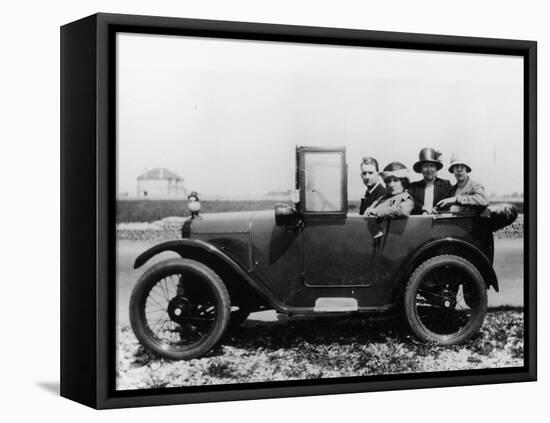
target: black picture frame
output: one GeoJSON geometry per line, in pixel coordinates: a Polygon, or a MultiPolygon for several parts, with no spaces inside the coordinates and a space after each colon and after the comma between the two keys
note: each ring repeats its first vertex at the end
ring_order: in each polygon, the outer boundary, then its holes
{"type": "Polygon", "coordinates": [[[531,381],[537,378],[536,307],[537,182],[536,178],[537,122],[537,43],[527,41],[295,26],[98,13],[61,27],[61,395],[97,409],[327,394],[531,381]],[[525,215],[524,268],[525,361],[522,368],[496,369],[338,379],[256,383],[230,386],[213,386],[120,391],[114,390],[115,356],[115,306],[114,293],[115,255],[115,150],[115,35],[120,32],[179,35],[253,40],[408,49],[448,52],[462,52],[521,56],[524,61],[524,211],[525,215]]]}

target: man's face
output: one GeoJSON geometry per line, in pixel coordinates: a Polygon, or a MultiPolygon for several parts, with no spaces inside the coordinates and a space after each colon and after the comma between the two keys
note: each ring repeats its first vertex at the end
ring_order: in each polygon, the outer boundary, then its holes
{"type": "Polygon", "coordinates": [[[458,183],[461,183],[466,181],[468,177],[468,174],[467,167],[463,165],[459,164],[453,166],[452,171],[458,183]]]}
{"type": "Polygon", "coordinates": [[[435,164],[431,163],[423,163],[421,167],[421,171],[425,182],[434,182],[437,176],[437,170],[435,164]]]}
{"type": "Polygon", "coordinates": [[[386,184],[389,190],[391,195],[401,194],[404,190],[404,189],[403,185],[400,179],[391,177],[387,181],[386,179],[386,184]]]}
{"type": "Polygon", "coordinates": [[[363,182],[367,187],[371,187],[375,185],[378,180],[378,173],[376,170],[375,166],[372,164],[361,164],[361,177],[363,181],[363,182]]]}

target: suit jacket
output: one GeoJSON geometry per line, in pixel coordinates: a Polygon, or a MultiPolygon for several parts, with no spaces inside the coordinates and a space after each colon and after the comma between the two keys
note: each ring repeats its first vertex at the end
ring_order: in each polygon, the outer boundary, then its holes
{"type": "Polygon", "coordinates": [[[480,183],[476,182],[469,178],[464,188],[461,193],[457,197],[456,194],[458,185],[456,184],[451,187],[448,193],[447,197],[452,197],[456,196],[458,205],[463,206],[486,207],[489,203],[484,187],[480,183]]]}
{"type": "MultiPolygon", "coordinates": [[[[422,210],[424,205],[424,199],[426,184],[424,180],[412,182],[408,190],[414,200],[414,206],[412,214],[422,214],[422,210]]],[[[432,207],[436,205],[439,201],[450,196],[449,191],[451,188],[451,182],[445,179],[437,178],[434,182],[434,189],[433,202],[432,207]]]]}
{"type": "Polygon", "coordinates": [[[387,193],[387,189],[380,183],[378,183],[373,191],[371,192],[367,189],[364,196],[361,200],[359,214],[363,215],[366,209],[370,206],[379,198],[383,196],[387,193]]]}

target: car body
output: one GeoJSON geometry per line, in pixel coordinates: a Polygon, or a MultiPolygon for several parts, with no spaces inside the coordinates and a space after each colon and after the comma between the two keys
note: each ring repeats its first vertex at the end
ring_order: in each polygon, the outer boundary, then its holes
{"type": "Polygon", "coordinates": [[[155,265],[153,270],[142,277],[132,296],[130,310],[132,325],[140,341],[156,353],[172,359],[192,358],[202,355],[214,346],[233,319],[238,322],[254,311],[269,309],[288,315],[362,315],[404,311],[412,330],[420,339],[448,344],[463,342],[477,332],[483,321],[487,304],[486,290],[492,287],[498,292],[498,281],[492,266],[494,247],[490,214],[473,209],[392,219],[363,216],[347,211],[347,167],[344,148],[296,147],[296,203],[276,205],[275,210],[204,214],[188,219],[182,227],[182,238],[154,246],[136,259],[135,268],[141,267],[152,257],[166,251],[177,252],[181,258],[155,265]],[[165,332],[173,332],[170,339],[185,338],[185,331],[193,340],[188,342],[166,341],[163,333],[157,335],[148,321],[145,302],[158,280],[166,275],[166,265],[172,269],[171,290],[165,301],[167,320],[165,332]],[[432,330],[422,323],[421,310],[444,311],[443,319],[461,321],[456,330],[432,330]],[[194,275],[188,289],[183,287],[184,274],[194,275]],[[460,296],[466,313],[456,318],[460,296]],[[208,307],[216,312],[207,314],[208,307]],[[202,284],[205,288],[196,290],[202,284]]]}

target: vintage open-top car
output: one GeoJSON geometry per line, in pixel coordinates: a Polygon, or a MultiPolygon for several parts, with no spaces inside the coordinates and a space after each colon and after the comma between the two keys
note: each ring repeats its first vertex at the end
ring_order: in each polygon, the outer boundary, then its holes
{"type": "Polygon", "coordinates": [[[228,326],[241,324],[251,312],[270,309],[288,315],[377,315],[398,311],[402,312],[412,332],[421,340],[447,344],[461,343],[475,334],[483,323],[487,308],[487,289],[498,289],[498,281],[492,266],[494,249],[493,230],[513,222],[518,212],[508,207],[504,218],[472,209],[447,211],[435,214],[383,220],[348,212],[346,148],[297,147],[296,194],[292,205],[278,204],[273,211],[236,212],[199,215],[195,204],[192,215],[183,226],[181,239],[162,243],[144,252],[135,260],[135,268],[142,267],[151,257],[170,250],[181,256],[158,262],[145,271],[134,288],[130,301],[130,321],[138,341],[155,353],[167,359],[187,359],[199,357],[209,351],[221,338],[228,326]]]}

